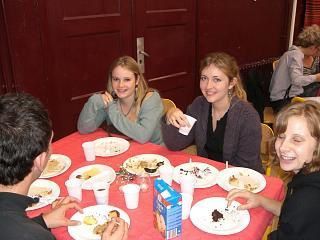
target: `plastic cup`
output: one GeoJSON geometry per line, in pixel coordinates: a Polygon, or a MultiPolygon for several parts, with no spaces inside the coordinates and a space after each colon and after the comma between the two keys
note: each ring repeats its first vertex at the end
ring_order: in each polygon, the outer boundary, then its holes
{"type": "Polygon", "coordinates": [[[170,165],[163,165],[158,168],[158,169],[160,176],[160,178],[164,180],[167,184],[171,186],[172,185],[172,181],[174,170],[174,168],[170,165]]]}
{"type": "Polygon", "coordinates": [[[188,218],[190,213],[191,207],[193,200],[193,196],[189,194],[185,193],[181,193],[182,199],[182,220],[184,220],[188,218]]]}
{"type": "Polygon", "coordinates": [[[102,181],[100,182],[96,182],[92,184],[92,187],[96,201],[98,205],[104,204],[108,205],[109,197],[109,189],[110,185],[106,182],[102,181]]]}
{"type": "Polygon", "coordinates": [[[194,118],[188,115],[184,114],[188,121],[190,125],[190,127],[186,126],[184,127],[180,127],[179,129],[179,133],[180,133],[187,136],[191,130],[193,126],[197,120],[194,118]]]}
{"type": "Polygon", "coordinates": [[[181,192],[189,194],[193,196],[195,183],[196,181],[195,177],[190,175],[184,175],[180,177],[180,184],[181,192]]]}
{"type": "Polygon", "coordinates": [[[129,209],[135,209],[138,207],[139,201],[139,195],[140,189],[139,185],[135,184],[127,184],[122,187],[122,192],[123,190],[126,206],[129,209]]]}
{"type": "Polygon", "coordinates": [[[82,180],[74,178],[70,179],[68,179],[65,183],[66,189],[67,187],[68,195],[77,198],[80,202],[82,199],[82,180]]]}
{"type": "Polygon", "coordinates": [[[86,161],[94,161],[96,156],[95,155],[95,149],[94,142],[84,142],[82,145],[86,161]]]}

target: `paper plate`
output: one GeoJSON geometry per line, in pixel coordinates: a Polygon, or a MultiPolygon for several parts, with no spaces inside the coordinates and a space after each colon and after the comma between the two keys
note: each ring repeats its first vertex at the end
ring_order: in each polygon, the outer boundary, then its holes
{"type": "Polygon", "coordinates": [[[51,154],[51,155],[46,167],[39,178],[49,178],[57,176],[65,172],[71,165],[71,159],[68,157],[64,155],[60,154],[51,154]]]}
{"type": "Polygon", "coordinates": [[[213,197],[204,199],[196,203],[192,208],[190,214],[190,219],[195,226],[201,230],[208,233],[220,235],[228,235],[240,232],[247,227],[250,221],[250,213],[246,210],[237,210],[237,208],[240,204],[239,202],[233,201],[231,205],[226,209],[227,203],[226,198],[217,197],[213,197]],[[212,212],[216,210],[224,216],[216,222],[213,219],[212,212]]]}
{"type": "Polygon", "coordinates": [[[108,137],[104,138],[100,138],[93,141],[95,146],[95,152],[96,156],[106,157],[111,156],[119,155],[128,150],[130,143],[126,140],[121,138],[115,137],[108,137]]]}

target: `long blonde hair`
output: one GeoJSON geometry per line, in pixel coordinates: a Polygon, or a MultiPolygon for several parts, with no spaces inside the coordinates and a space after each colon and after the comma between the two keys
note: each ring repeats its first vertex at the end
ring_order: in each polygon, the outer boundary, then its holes
{"type": "Polygon", "coordinates": [[[140,109],[141,104],[143,100],[146,95],[151,89],[149,89],[148,85],[141,71],[137,62],[132,57],[128,56],[122,56],[115,60],[110,66],[109,72],[108,74],[107,89],[109,93],[114,93],[114,90],[112,86],[112,73],[115,68],[119,66],[120,66],[130,71],[134,74],[135,78],[135,83],[139,79],[138,83],[136,83],[135,100],[134,106],[136,110],[136,113],[138,113],[140,109]]]}
{"type": "Polygon", "coordinates": [[[242,81],[241,81],[239,68],[235,58],[225,53],[221,52],[213,52],[215,53],[210,53],[208,54],[201,60],[200,65],[200,75],[204,68],[205,68],[211,65],[213,65],[223,72],[225,74],[226,74],[230,81],[232,81],[236,77],[237,81],[234,87],[231,92],[231,96],[236,96],[240,99],[247,101],[247,98],[246,93],[242,85],[242,81]]]}
{"type": "Polygon", "coordinates": [[[309,131],[312,137],[315,138],[317,143],[316,148],[313,154],[313,158],[311,162],[305,165],[302,170],[303,173],[309,173],[314,172],[320,170],[320,127],[319,123],[320,115],[320,104],[314,101],[304,101],[306,102],[296,103],[290,104],[283,108],[277,115],[274,128],[275,138],[272,145],[273,149],[273,153],[275,157],[275,163],[280,162],[275,152],[274,144],[278,136],[286,131],[288,125],[288,121],[290,117],[297,116],[302,116],[306,119],[309,131]]]}

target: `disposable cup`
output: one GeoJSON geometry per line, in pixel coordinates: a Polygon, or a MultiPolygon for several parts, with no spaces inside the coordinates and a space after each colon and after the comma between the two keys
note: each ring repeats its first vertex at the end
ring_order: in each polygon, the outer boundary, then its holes
{"type": "Polygon", "coordinates": [[[182,219],[184,220],[188,218],[190,213],[192,203],[193,199],[193,196],[187,193],[181,193],[182,197],[182,219]]]}
{"type": "Polygon", "coordinates": [[[180,133],[187,136],[191,130],[193,126],[197,120],[194,118],[188,115],[184,114],[188,121],[190,125],[190,127],[186,126],[182,127],[179,128],[179,133],[180,133]]]}
{"type": "Polygon", "coordinates": [[[171,165],[163,165],[158,168],[158,169],[160,176],[160,178],[164,180],[167,184],[171,186],[172,185],[172,181],[174,169],[171,165]]]}
{"type": "Polygon", "coordinates": [[[94,161],[96,156],[95,155],[95,151],[94,142],[84,142],[82,145],[86,161],[94,161]]]}
{"type": "Polygon", "coordinates": [[[77,198],[80,202],[82,199],[82,180],[75,178],[71,178],[73,179],[68,179],[65,183],[66,189],[67,187],[68,195],[77,198]]]}
{"type": "Polygon", "coordinates": [[[96,201],[98,205],[104,204],[108,205],[109,197],[109,190],[110,184],[104,181],[100,181],[102,182],[96,182],[92,184],[92,187],[96,201]]]}
{"type": "Polygon", "coordinates": [[[127,184],[122,187],[122,192],[123,190],[126,206],[129,209],[135,209],[138,207],[139,201],[139,195],[140,189],[139,185],[135,184],[127,184]]]}
{"type": "Polygon", "coordinates": [[[184,175],[180,177],[180,184],[181,192],[189,194],[193,196],[195,183],[196,181],[195,177],[191,175],[184,175]]]}

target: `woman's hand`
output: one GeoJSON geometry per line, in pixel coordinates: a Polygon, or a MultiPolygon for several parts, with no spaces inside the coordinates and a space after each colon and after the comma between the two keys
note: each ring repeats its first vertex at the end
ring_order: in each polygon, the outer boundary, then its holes
{"type": "Polygon", "coordinates": [[[113,101],[113,96],[112,98],[111,94],[109,94],[106,90],[105,92],[101,94],[102,99],[106,107],[107,106],[109,106],[107,105],[113,101]]]}
{"type": "Polygon", "coordinates": [[[127,240],[128,238],[128,225],[123,219],[119,218],[113,218],[111,222],[112,223],[109,223],[107,227],[103,233],[101,240],[127,240]]]}
{"type": "Polygon", "coordinates": [[[170,124],[178,128],[186,126],[190,127],[190,125],[187,119],[183,113],[179,108],[172,108],[170,109],[169,109],[166,115],[166,118],[167,124],[170,124]]]}
{"type": "Polygon", "coordinates": [[[226,198],[226,199],[228,202],[227,206],[229,207],[231,203],[234,199],[239,197],[242,198],[246,199],[246,203],[241,205],[236,209],[241,210],[245,210],[258,207],[261,206],[260,196],[246,190],[232,189],[228,194],[226,198]]]}

